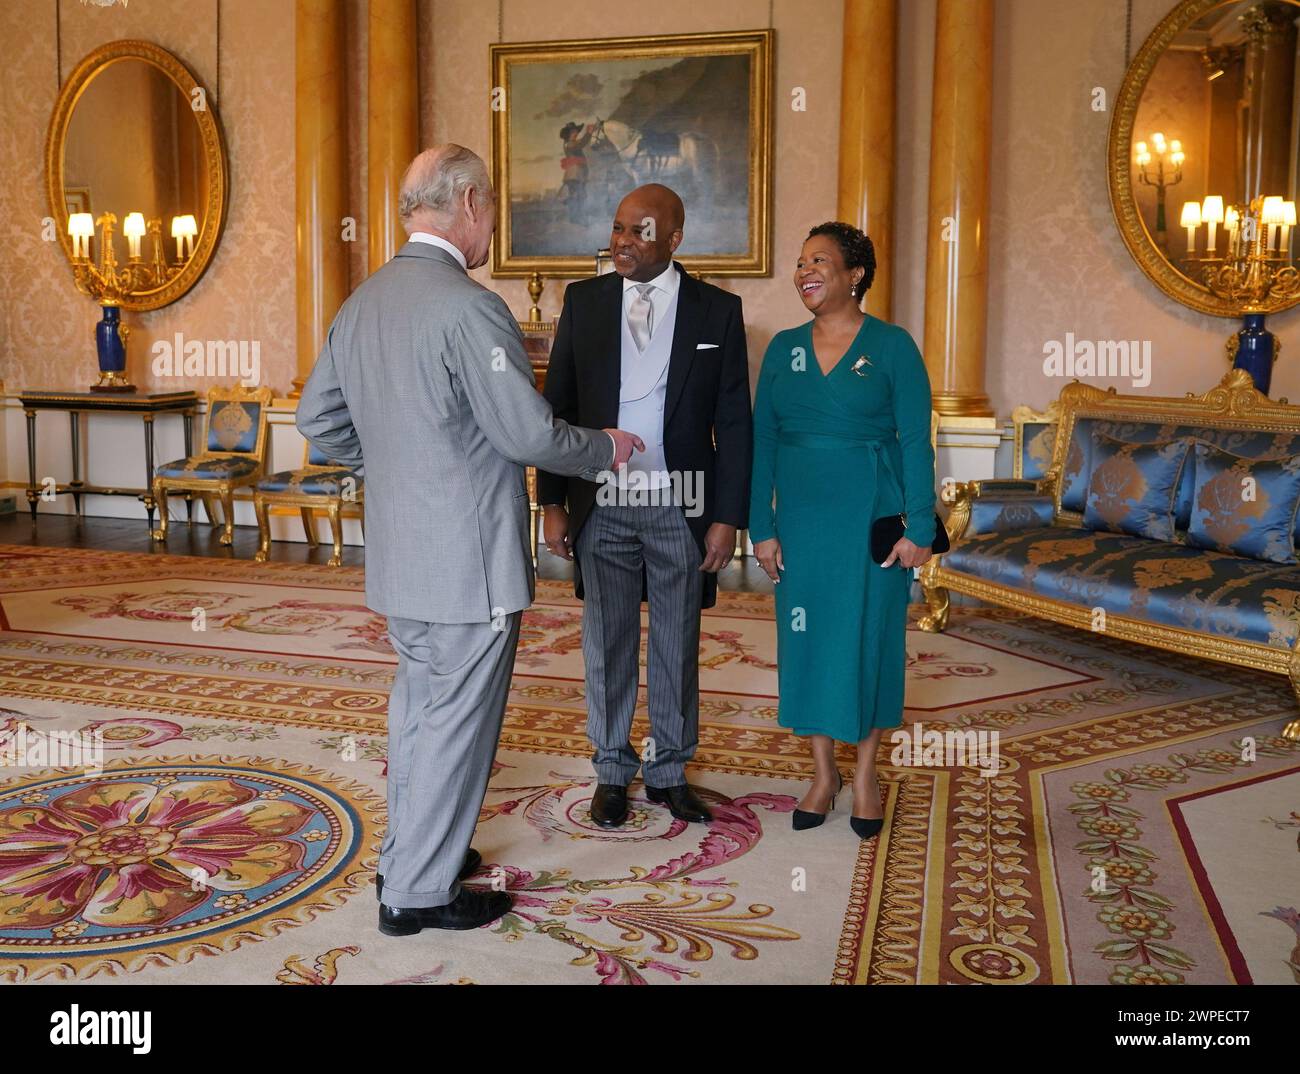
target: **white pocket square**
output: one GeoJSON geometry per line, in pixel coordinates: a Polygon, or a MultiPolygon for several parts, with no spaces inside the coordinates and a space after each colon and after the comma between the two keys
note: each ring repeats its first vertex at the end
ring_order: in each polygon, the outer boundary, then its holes
{"type": "Polygon", "coordinates": [[[698,343],[696,350],[716,349],[720,346],[715,343],[698,343]]]}

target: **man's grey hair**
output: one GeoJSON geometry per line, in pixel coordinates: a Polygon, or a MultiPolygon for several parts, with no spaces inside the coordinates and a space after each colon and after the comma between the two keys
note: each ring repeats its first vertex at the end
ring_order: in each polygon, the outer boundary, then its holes
{"type": "Polygon", "coordinates": [[[481,204],[490,191],[490,181],[485,163],[476,153],[460,145],[450,143],[425,150],[414,159],[403,176],[399,196],[398,208],[401,219],[406,222],[422,208],[442,219],[453,217],[466,189],[473,187],[476,193],[476,204],[481,204]]]}

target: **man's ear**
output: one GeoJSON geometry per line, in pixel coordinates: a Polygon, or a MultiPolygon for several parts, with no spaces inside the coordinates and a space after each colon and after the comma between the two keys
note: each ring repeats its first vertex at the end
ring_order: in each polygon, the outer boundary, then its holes
{"type": "Polygon", "coordinates": [[[679,246],[683,237],[683,233],[681,229],[675,229],[670,237],[670,252],[675,252],[679,246]]]}

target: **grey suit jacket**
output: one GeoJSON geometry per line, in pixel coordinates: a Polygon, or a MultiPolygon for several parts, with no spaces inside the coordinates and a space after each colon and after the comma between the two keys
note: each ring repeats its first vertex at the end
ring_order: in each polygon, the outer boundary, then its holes
{"type": "Polygon", "coordinates": [[[298,404],[296,424],[305,437],[331,458],[362,471],[365,487],[367,604],[377,613],[428,622],[479,623],[529,606],[536,591],[528,531],[529,510],[523,466],[594,479],[613,462],[613,443],[606,433],[573,427],[553,417],[550,406],[537,391],[518,327],[503,299],[471,279],[450,253],[427,243],[408,242],[341,306],[298,404]]]}

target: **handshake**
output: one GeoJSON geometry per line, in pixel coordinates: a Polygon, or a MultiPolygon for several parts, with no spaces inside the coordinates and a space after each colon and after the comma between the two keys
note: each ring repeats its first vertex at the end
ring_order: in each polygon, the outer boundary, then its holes
{"type": "Polygon", "coordinates": [[[614,442],[615,447],[614,456],[610,469],[615,470],[627,464],[634,450],[644,452],[645,445],[641,438],[632,433],[617,428],[609,428],[602,430],[610,435],[614,442]]]}

